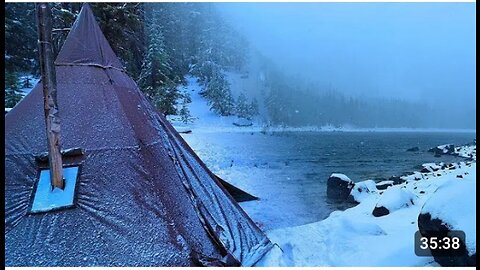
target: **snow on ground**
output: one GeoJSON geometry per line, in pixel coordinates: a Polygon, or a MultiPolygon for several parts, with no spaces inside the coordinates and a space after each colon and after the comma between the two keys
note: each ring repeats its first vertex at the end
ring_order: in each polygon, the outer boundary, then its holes
{"type": "Polygon", "coordinates": [[[261,130],[261,127],[257,119],[252,119],[252,126],[246,127],[239,127],[234,125],[234,123],[239,123],[244,122],[245,119],[240,119],[235,116],[220,116],[210,110],[210,108],[206,100],[200,93],[203,88],[197,81],[197,78],[190,76],[186,76],[187,86],[180,86],[180,91],[189,93],[192,101],[188,106],[188,108],[193,118],[193,122],[184,124],[178,116],[169,116],[168,118],[172,124],[177,130],[182,131],[187,129],[194,130],[197,132],[208,132],[231,131],[240,131],[261,130]]]}
{"type": "Polygon", "coordinates": [[[39,78],[34,76],[35,75],[27,74],[29,75],[24,75],[19,77],[19,82],[22,87],[19,91],[23,96],[26,96],[35,86],[40,80],[39,78]],[[25,81],[28,80],[30,85],[29,87],[24,87],[25,81]]]}
{"type": "MultiPolygon", "coordinates": [[[[444,164],[423,164],[430,170],[426,172],[418,172],[402,177],[407,182],[378,191],[373,182],[356,183],[356,187],[364,186],[369,191],[352,194],[361,203],[344,211],[334,211],[324,220],[299,226],[276,229],[266,231],[268,236],[277,246],[260,261],[256,266],[439,266],[431,257],[417,257],[414,252],[414,235],[418,228],[417,220],[423,206],[438,191],[440,195],[430,201],[434,206],[425,209],[435,212],[439,209],[448,213],[444,215],[453,225],[467,232],[468,247],[471,252],[475,249],[476,191],[476,162],[462,162],[450,167],[444,164]],[[379,217],[371,215],[376,205],[386,205],[394,210],[387,215],[379,217]],[[451,196],[462,196],[465,202],[444,207],[442,206],[455,199],[451,196]],[[440,193],[453,188],[457,191],[444,196],[440,193]],[[466,208],[458,211],[459,205],[466,208]],[[469,213],[468,218],[464,216],[465,211],[469,213]]],[[[420,131],[441,132],[446,130],[392,129],[350,129],[331,127],[272,128],[263,126],[258,119],[254,119],[252,127],[237,127],[233,125],[235,117],[220,117],[211,112],[204,98],[199,94],[202,88],[193,77],[187,77],[187,85],[182,87],[182,91],[187,91],[191,94],[192,102],[189,107],[191,114],[196,118],[193,123],[185,124],[171,116],[170,120],[177,129],[191,129],[194,134],[200,132],[233,132],[316,131],[377,131],[395,131],[416,132],[420,131]]],[[[245,177],[231,177],[231,179],[246,179],[240,186],[247,191],[256,191],[254,177],[247,177],[252,172],[245,172],[245,177]]],[[[455,147],[455,153],[463,157],[472,157],[476,161],[475,146],[455,147]]],[[[195,143],[207,144],[202,149],[208,148],[208,141],[198,142],[191,134],[183,136],[196,150],[195,143]]],[[[285,213],[295,219],[295,210],[282,208],[285,213]]],[[[249,203],[241,204],[253,217],[259,213],[248,211],[249,203]]],[[[460,130],[466,132],[477,132],[474,130],[460,130]]],[[[271,208],[262,212],[279,210],[271,208]]],[[[211,153],[215,154],[229,156],[225,153],[211,153]]],[[[223,178],[222,170],[216,170],[223,178]]]]}
{"type": "Polygon", "coordinates": [[[415,200],[416,200],[416,196],[411,192],[402,187],[397,185],[390,187],[381,195],[376,204],[376,207],[384,207],[390,211],[390,213],[396,210],[413,205],[415,200]]]}
{"type": "Polygon", "coordinates": [[[271,240],[278,245],[279,249],[272,251],[256,265],[261,266],[417,266],[437,266],[432,257],[417,257],[414,252],[414,234],[418,229],[417,219],[420,212],[430,211],[440,216],[450,222],[454,228],[465,231],[467,235],[467,247],[471,253],[476,251],[476,205],[476,163],[463,162],[452,169],[446,169],[421,174],[422,180],[415,180],[419,173],[407,176],[407,182],[402,184],[390,187],[385,192],[372,192],[362,199],[360,204],[344,211],[335,211],[325,220],[301,226],[274,230],[267,233],[271,240]],[[397,210],[385,216],[375,217],[371,214],[377,204],[393,204],[397,210]],[[410,204],[406,207],[399,207],[395,202],[402,201],[403,194],[409,195],[407,199],[414,198],[414,205],[410,204]],[[426,209],[421,210],[427,201],[426,209]],[[462,178],[457,177],[462,174],[462,178]]]}
{"type": "MultiPolygon", "coordinates": [[[[443,132],[447,131],[454,132],[476,133],[476,130],[464,129],[429,129],[407,128],[367,128],[341,127],[329,125],[321,126],[306,126],[298,127],[276,126],[269,126],[265,124],[266,120],[259,116],[253,118],[251,126],[246,126],[238,127],[232,123],[244,121],[234,116],[220,116],[211,111],[205,98],[201,96],[202,86],[197,82],[197,78],[192,76],[186,76],[186,85],[179,87],[180,91],[189,93],[192,101],[188,106],[194,122],[186,124],[182,122],[179,116],[168,116],[168,119],[178,131],[196,130],[194,132],[261,132],[265,133],[278,132],[443,132]]],[[[262,115],[266,114],[263,110],[262,99],[257,95],[248,92],[248,89],[253,87],[262,88],[261,83],[253,78],[247,79],[242,79],[242,75],[230,72],[227,72],[226,76],[231,85],[232,92],[234,96],[238,95],[242,92],[251,98],[256,98],[259,102],[259,108],[262,115]]]]}
{"type": "Polygon", "coordinates": [[[473,158],[471,159],[476,160],[476,144],[472,144],[474,145],[467,145],[456,147],[454,153],[462,157],[469,158],[473,158]]]}
{"type": "Polygon", "coordinates": [[[429,213],[434,218],[438,218],[450,225],[452,230],[461,230],[465,232],[467,236],[466,243],[467,248],[470,254],[476,253],[476,220],[472,213],[476,213],[476,196],[467,196],[472,193],[471,191],[476,189],[476,181],[469,178],[467,181],[460,180],[450,181],[439,187],[433,196],[427,201],[422,209],[422,213],[429,213]]]}
{"type": "MultiPolygon", "coordinates": [[[[18,91],[19,94],[23,97],[24,97],[30,93],[31,91],[36,85],[40,80],[40,79],[30,74],[26,74],[28,75],[23,75],[19,77],[18,82],[21,88],[18,91]],[[28,85],[26,85],[26,81],[28,80],[28,85]]],[[[9,113],[12,108],[5,108],[5,113],[9,113]]]]}
{"type": "MultiPolygon", "coordinates": [[[[283,250],[283,254],[269,254],[257,266],[410,266],[418,266],[435,265],[432,257],[419,257],[414,254],[413,237],[418,228],[417,219],[423,205],[439,186],[452,185],[456,182],[463,181],[465,186],[476,186],[476,163],[459,169],[444,171],[442,177],[434,174],[426,174],[424,180],[412,181],[394,188],[403,188],[417,197],[415,205],[408,207],[402,208],[386,216],[376,218],[371,214],[381,195],[377,193],[372,193],[357,206],[346,210],[333,212],[328,218],[322,221],[301,226],[271,231],[267,233],[271,240],[283,250]],[[455,175],[468,173],[461,181],[455,175]]],[[[462,226],[463,230],[467,229],[475,231],[475,216],[470,219],[459,221],[468,223],[462,226]]],[[[475,189],[463,194],[474,202],[476,198],[475,189]]],[[[451,209],[452,219],[456,220],[455,209],[451,209]]],[[[476,239],[474,234],[468,239],[476,239]]],[[[475,243],[470,243],[470,247],[475,247],[475,243]]],[[[467,191],[462,189],[457,192],[467,191]]],[[[444,201],[451,197],[446,197],[444,201]]]]}
{"type": "MultiPolygon", "coordinates": [[[[365,180],[367,181],[362,181],[355,184],[350,193],[350,194],[356,202],[361,202],[370,196],[370,193],[374,193],[378,192],[376,185],[378,185],[372,180],[365,180]]],[[[384,184],[385,184],[385,181],[379,183],[379,185],[384,184]]],[[[389,184],[394,182],[393,181],[389,181],[388,185],[389,184]]]]}

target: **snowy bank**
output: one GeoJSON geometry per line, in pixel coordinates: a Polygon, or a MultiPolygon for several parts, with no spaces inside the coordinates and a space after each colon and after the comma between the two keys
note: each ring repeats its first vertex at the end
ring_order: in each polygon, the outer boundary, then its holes
{"type": "MultiPolygon", "coordinates": [[[[375,190],[371,183],[356,184],[356,187],[368,187],[369,192],[361,192],[360,198],[355,186],[352,190],[352,195],[358,199],[359,204],[344,211],[335,211],[325,220],[296,227],[286,228],[269,231],[268,235],[273,242],[278,244],[279,249],[273,251],[256,265],[261,266],[438,266],[433,257],[418,257],[414,252],[414,233],[419,229],[418,220],[420,213],[428,212],[448,222],[453,229],[459,229],[465,231],[467,235],[467,246],[470,254],[476,253],[476,234],[475,230],[476,222],[476,162],[462,162],[446,168],[439,168],[435,172],[415,173],[404,177],[406,182],[389,187],[384,191],[375,190]],[[394,210],[380,217],[375,217],[372,213],[377,206],[382,206],[394,210]],[[462,174],[462,178],[457,177],[462,174]]],[[[468,156],[473,153],[465,150],[468,156]]]]}
{"type": "Polygon", "coordinates": [[[189,93],[192,102],[188,104],[188,108],[192,117],[191,121],[187,123],[182,122],[181,117],[173,115],[166,117],[178,131],[183,130],[190,130],[193,132],[215,132],[228,131],[234,132],[238,131],[243,132],[261,131],[262,127],[258,119],[247,120],[236,116],[221,116],[210,110],[210,107],[207,102],[206,98],[202,96],[203,86],[198,82],[196,77],[186,76],[186,86],[179,86],[179,91],[182,93],[189,93]]]}
{"type": "MultiPolygon", "coordinates": [[[[425,163],[423,172],[417,172],[378,183],[370,180],[354,183],[349,195],[358,205],[343,211],[336,211],[324,220],[294,227],[289,223],[284,222],[276,229],[266,231],[271,240],[279,245],[256,265],[260,266],[438,266],[433,257],[419,257],[414,254],[413,237],[418,228],[418,217],[426,201],[430,199],[439,187],[453,181],[459,181],[458,175],[462,175],[461,181],[476,181],[476,163],[463,162],[454,164],[425,163]],[[374,209],[382,206],[388,209],[388,214],[377,217],[373,216],[374,209]]],[[[264,223],[278,222],[278,217],[270,213],[281,211],[283,216],[290,220],[299,219],[298,203],[293,207],[293,200],[298,198],[289,196],[290,189],[283,185],[276,189],[266,183],[258,180],[270,176],[271,167],[279,168],[290,165],[267,164],[262,160],[256,160],[252,153],[240,148],[215,147],[215,133],[228,132],[259,132],[263,133],[286,132],[442,132],[446,130],[432,129],[361,129],[332,127],[276,127],[264,126],[259,119],[253,119],[251,126],[235,126],[236,116],[221,117],[210,111],[205,98],[200,95],[202,89],[194,77],[187,77],[187,84],[183,89],[191,94],[192,102],[189,107],[191,113],[194,118],[193,122],[185,124],[174,116],[169,118],[174,126],[180,131],[191,130],[193,134],[187,134],[183,136],[203,159],[211,160],[210,168],[216,173],[254,195],[262,195],[260,202],[245,203],[241,205],[253,219],[260,217],[264,223]],[[280,208],[271,201],[272,196],[290,199],[290,203],[280,208]],[[200,137],[200,133],[209,133],[200,137]]],[[[468,157],[473,153],[475,146],[454,148],[461,157],[468,157]]],[[[227,141],[226,145],[235,144],[234,139],[222,134],[222,141],[227,141]]],[[[340,182],[350,183],[345,175],[331,175],[338,177],[340,182]]],[[[475,199],[476,193],[472,188],[466,196],[475,199]]],[[[262,228],[268,228],[268,224],[257,223],[262,228]]],[[[455,130],[463,132],[476,132],[473,130],[455,130]]],[[[260,141],[269,140],[268,135],[260,141]]],[[[262,151],[260,147],[254,151],[262,151]]]]}

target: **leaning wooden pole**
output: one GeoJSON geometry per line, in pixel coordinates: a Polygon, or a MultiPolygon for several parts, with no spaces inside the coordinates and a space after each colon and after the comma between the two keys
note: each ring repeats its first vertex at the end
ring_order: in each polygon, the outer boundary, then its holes
{"type": "Polygon", "coordinates": [[[57,102],[57,93],[56,76],[53,56],[52,35],[52,15],[50,7],[47,3],[37,3],[36,6],[39,54],[40,62],[41,80],[43,88],[45,121],[46,125],[46,132],[48,141],[48,145],[50,172],[50,176],[52,188],[64,188],[63,169],[62,162],[60,136],[60,123],[59,112],[57,102]]]}

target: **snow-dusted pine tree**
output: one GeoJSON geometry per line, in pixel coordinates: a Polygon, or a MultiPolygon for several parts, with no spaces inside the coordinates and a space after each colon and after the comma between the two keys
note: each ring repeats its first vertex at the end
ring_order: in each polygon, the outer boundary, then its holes
{"type": "Polygon", "coordinates": [[[232,115],[234,112],[234,99],[233,99],[228,81],[225,78],[221,71],[217,70],[213,74],[210,80],[206,86],[206,90],[204,95],[207,97],[209,106],[210,104],[211,110],[220,115],[225,116],[232,115]]]}
{"type": "Polygon", "coordinates": [[[148,39],[148,44],[138,82],[141,88],[148,98],[153,102],[157,109],[166,115],[176,114],[177,112],[175,107],[177,100],[180,96],[177,89],[176,80],[169,77],[172,73],[172,69],[170,66],[170,58],[165,47],[162,25],[157,22],[158,16],[155,15],[155,10],[152,11],[154,15],[147,25],[148,39]]]}
{"type": "Polygon", "coordinates": [[[235,107],[235,114],[240,117],[251,120],[252,117],[258,114],[258,103],[256,99],[253,99],[252,102],[248,103],[248,100],[244,94],[245,93],[241,93],[237,99],[235,107]]]}
{"type": "Polygon", "coordinates": [[[244,118],[250,118],[251,116],[249,110],[249,106],[248,101],[244,93],[241,93],[237,99],[235,108],[235,112],[237,116],[244,118]]]}
{"type": "Polygon", "coordinates": [[[191,116],[190,111],[188,108],[188,104],[191,103],[191,99],[190,95],[186,92],[182,94],[182,98],[181,107],[178,113],[180,117],[182,122],[186,124],[192,122],[193,120],[191,116]]]}
{"type": "Polygon", "coordinates": [[[255,97],[249,105],[249,112],[252,117],[259,114],[259,109],[258,102],[256,98],[255,97]]]}
{"type": "Polygon", "coordinates": [[[18,91],[19,89],[18,81],[18,77],[16,73],[12,72],[9,72],[5,73],[5,108],[12,108],[20,101],[22,97],[18,91]]]}

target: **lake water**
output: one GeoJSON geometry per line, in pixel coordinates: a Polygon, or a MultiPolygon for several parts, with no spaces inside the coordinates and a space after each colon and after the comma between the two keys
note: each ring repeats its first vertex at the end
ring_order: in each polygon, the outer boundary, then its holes
{"type": "Polygon", "coordinates": [[[260,198],[261,200],[241,203],[246,212],[265,230],[300,225],[325,219],[330,213],[345,206],[329,203],[326,198],[326,182],[331,173],[343,173],[356,182],[371,179],[379,182],[393,175],[402,175],[406,172],[417,170],[421,164],[429,162],[450,162],[462,160],[461,158],[450,156],[435,157],[426,150],[438,145],[450,143],[460,145],[472,142],[476,133],[402,132],[287,132],[269,134],[234,132],[198,133],[194,133],[183,136],[213,172],[230,182],[260,198]],[[407,148],[419,147],[419,152],[406,152],[407,148]]]}

